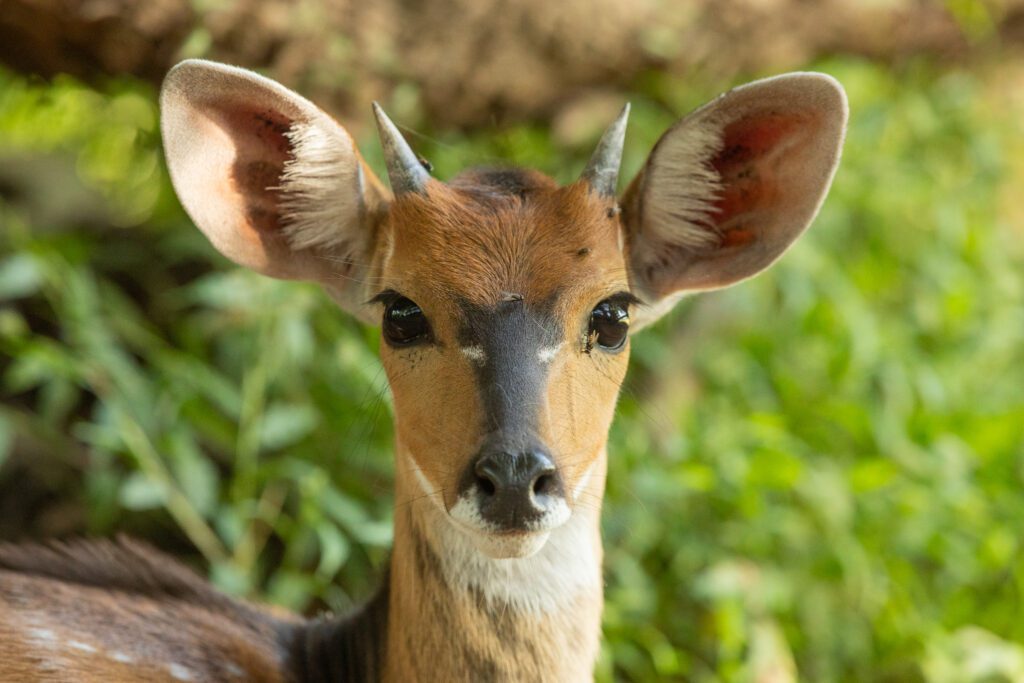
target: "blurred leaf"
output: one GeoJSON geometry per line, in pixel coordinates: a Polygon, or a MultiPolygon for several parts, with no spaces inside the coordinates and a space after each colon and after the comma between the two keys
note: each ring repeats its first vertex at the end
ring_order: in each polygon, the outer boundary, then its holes
{"type": "Polygon", "coordinates": [[[316,426],[319,419],[316,412],[310,405],[295,405],[277,404],[269,406],[262,416],[260,427],[260,441],[264,448],[271,450],[281,449],[299,441],[308,435],[316,426]]]}
{"type": "Polygon", "coordinates": [[[335,526],[328,524],[322,524],[317,527],[317,535],[320,546],[320,560],[316,571],[321,578],[329,580],[341,567],[349,556],[349,544],[346,538],[339,532],[335,526]]]}
{"type": "Polygon", "coordinates": [[[43,275],[34,258],[27,254],[14,254],[0,261],[0,301],[19,298],[36,293],[43,282],[43,275]]]}
{"type": "Polygon", "coordinates": [[[990,683],[994,681],[1005,681],[1012,683],[1024,682],[1024,647],[1007,641],[984,629],[972,626],[967,626],[949,634],[938,635],[929,642],[923,666],[928,683],[990,683]]]}
{"type": "Polygon", "coordinates": [[[150,479],[140,472],[133,472],[121,483],[119,496],[121,504],[131,510],[147,510],[164,506],[167,497],[165,488],[157,482],[150,479]]]}
{"type": "Polygon", "coordinates": [[[179,430],[171,437],[170,446],[171,468],[182,490],[199,513],[207,517],[216,511],[218,499],[219,477],[213,465],[199,450],[196,444],[189,434],[179,430]]]}

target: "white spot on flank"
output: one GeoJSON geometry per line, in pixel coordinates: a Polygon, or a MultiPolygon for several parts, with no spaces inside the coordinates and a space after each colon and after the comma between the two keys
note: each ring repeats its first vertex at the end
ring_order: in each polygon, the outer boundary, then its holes
{"type": "Polygon", "coordinates": [[[134,662],[134,659],[129,655],[123,652],[117,651],[110,654],[110,658],[117,662],[126,664],[134,662]]]}
{"type": "Polygon", "coordinates": [[[74,649],[79,650],[85,652],[93,653],[97,652],[96,648],[86,643],[76,640],[68,640],[68,646],[74,649]]]}
{"type": "Polygon", "coordinates": [[[242,677],[245,673],[239,666],[232,662],[227,662],[226,667],[229,674],[234,677],[242,677]]]}
{"type": "Polygon", "coordinates": [[[472,361],[481,364],[485,363],[487,359],[484,349],[480,346],[467,346],[460,349],[462,354],[472,361]]]}
{"type": "Polygon", "coordinates": [[[42,628],[30,628],[28,631],[29,635],[38,643],[54,643],[56,640],[56,635],[53,630],[42,628]]]}
{"type": "Polygon", "coordinates": [[[175,663],[168,664],[168,669],[172,677],[177,680],[184,681],[190,681],[194,680],[191,671],[182,665],[175,663]]]}
{"type": "Polygon", "coordinates": [[[558,344],[553,346],[543,347],[538,350],[538,360],[543,364],[548,364],[555,358],[562,345],[558,344]]]}

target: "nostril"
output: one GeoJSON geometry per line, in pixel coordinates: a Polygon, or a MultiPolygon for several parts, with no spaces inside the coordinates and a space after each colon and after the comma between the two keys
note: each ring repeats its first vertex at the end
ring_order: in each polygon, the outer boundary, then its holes
{"type": "Polygon", "coordinates": [[[555,492],[557,485],[556,479],[554,475],[549,473],[545,473],[538,477],[533,484],[533,493],[536,495],[549,495],[555,492]]]}
{"type": "Polygon", "coordinates": [[[487,496],[493,496],[496,492],[496,486],[492,480],[485,476],[478,474],[477,481],[479,489],[487,496]]]}
{"type": "Polygon", "coordinates": [[[493,496],[496,494],[500,480],[500,476],[493,470],[493,464],[490,460],[485,458],[477,462],[474,471],[478,488],[487,496],[493,496]]]}

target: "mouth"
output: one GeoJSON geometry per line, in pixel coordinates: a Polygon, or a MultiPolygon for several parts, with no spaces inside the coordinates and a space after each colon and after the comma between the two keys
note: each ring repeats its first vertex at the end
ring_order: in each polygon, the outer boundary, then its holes
{"type": "Polygon", "coordinates": [[[552,531],[566,523],[571,516],[571,512],[564,501],[539,517],[525,521],[513,528],[501,528],[485,520],[472,500],[465,497],[460,499],[449,511],[449,516],[455,527],[466,536],[478,551],[493,559],[527,558],[539,552],[545,545],[552,531]]]}
{"type": "Polygon", "coordinates": [[[477,550],[491,559],[519,559],[531,557],[542,549],[550,536],[551,530],[539,531],[519,531],[485,532],[468,528],[464,525],[457,523],[457,528],[466,535],[477,550]]]}

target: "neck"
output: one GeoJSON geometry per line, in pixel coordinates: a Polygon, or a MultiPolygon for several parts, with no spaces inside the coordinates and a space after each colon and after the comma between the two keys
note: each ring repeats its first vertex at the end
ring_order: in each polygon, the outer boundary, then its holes
{"type": "MultiPolygon", "coordinates": [[[[579,504],[569,521],[553,531],[541,550],[527,558],[494,560],[480,553],[463,531],[455,527],[433,493],[426,494],[408,455],[399,450],[396,483],[395,541],[389,573],[380,592],[363,609],[341,621],[326,621],[307,625],[293,644],[297,679],[327,683],[339,680],[401,682],[461,680],[574,682],[591,680],[599,644],[602,592],[599,505],[579,504]]],[[[577,497],[584,501],[599,501],[604,487],[604,456],[577,497]]]]}
{"type": "MultiPolygon", "coordinates": [[[[544,546],[530,558],[493,560],[479,552],[462,530],[456,528],[431,495],[426,496],[414,473],[400,461],[396,486],[395,544],[390,573],[387,635],[383,667],[386,681],[481,680],[590,681],[598,647],[602,601],[599,507],[580,504],[568,522],[552,532],[544,546]]],[[[587,485],[599,500],[604,478],[603,471],[587,485]]],[[[399,458],[409,458],[399,450],[399,458]]]]}

